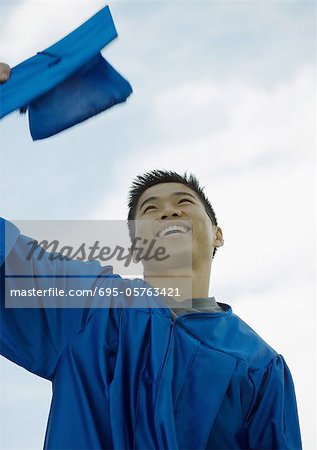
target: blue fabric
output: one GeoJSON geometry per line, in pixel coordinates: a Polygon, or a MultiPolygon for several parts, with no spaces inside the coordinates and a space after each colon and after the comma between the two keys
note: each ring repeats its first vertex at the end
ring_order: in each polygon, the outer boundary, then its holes
{"type": "MultiPolygon", "coordinates": [[[[2,307],[1,322],[1,351],[4,356],[34,373],[52,381],[53,395],[44,449],[286,449],[301,449],[301,443],[294,388],[290,372],[283,358],[270,347],[225,304],[223,313],[188,313],[173,321],[170,310],[164,306],[161,300],[147,299],[149,307],[137,307],[124,308],[128,300],[121,296],[108,300],[114,308],[46,308],[14,309],[2,307]]],[[[67,288],[90,287],[112,283],[120,288],[145,286],[143,281],[112,278],[111,270],[96,263],[49,261],[47,254],[43,260],[26,261],[25,255],[29,252],[29,238],[19,235],[18,230],[8,224],[5,273],[2,264],[2,303],[5,291],[17,285],[13,274],[23,271],[28,275],[38,271],[46,275],[60,272],[62,264],[65,278],[50,278],[50,285],[67,288]]],[[[45,286],[46,278],[35,278],[32,283],[38,287],[45,286]]]]}
{"type": "Polygon", "coordinates": [[[0,85],[0,119],[16,109],[27,107],[29,111],[29,118],[31,135],[34,140],[49,137],[121,102],[125,101],[132,91],[130,84],[101,56],[100,50],[113,40],[117,35],[109,8],[105,7],[81,26],[58,42],[12,69],[11,76],[7,82],[0,85]]]}
{"type": "Polygon", "coordinates": [[[72,76],[52,90],[45,94],[35,101],[31,103],[28,109],[31,135],[34,140],[46,138],[87,119],[125,100],[132,92],[129,84],[99,53],[98,56],[93,58],[80,72],[72,76]]]}

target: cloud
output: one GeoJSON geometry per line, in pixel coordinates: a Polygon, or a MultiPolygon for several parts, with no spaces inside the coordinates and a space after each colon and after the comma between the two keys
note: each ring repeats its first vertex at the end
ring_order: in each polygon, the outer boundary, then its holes
{"type": "Polygon", "coordinates": [[[312,69],[308,67],[300,70],[294,78],[272,89],[242,83],[199,80],[194,83],[181,83],[170,88],[161,90],[148,99],[145,128],[150,127],[153,131],[151,141],[146,138],[142,143],[142,133],[137,147],[131,142],[133,151],[116,160],[113,167],[115,195],[106,193],[92,213],[92,217],[108,217],[108,211],[114,218],[121,218],[125,210],[122,206],[131,180],[136,174],[157,167],[174,169],[179,171],[190,170],[197,174],[205,185],[213,186],[225,179],[226,184],[232,179],[237,186],[246,183],[246,176],[252,178],[253,173],[272,169],[273,175],[278,170],[303,164],[310,168],[314,150],[314,78],[312,69]],[[109,201],[112,207],[108,209],[109,201]]]}
{"type": "Polygon", "coordinates": [[[301,69],[294,78],[285,83],[281,83],[274,89],[266,89],[260,86],[237,83],[233,80],[225,82],[198,80],[193,83],[175,85],[158,93],[149,107],[152,112],[155,125],[162,137],[159,143],[153,145],[149,160],[154,159],[166,160],[173,165],[178,164],[190,166],[197,165],[203,166],[203,171],[216,173],[221,171],[222,176],[228,169],[241,168],[254,163],[293,157],[305,158],[311,155],[314,135],[314,73],[311,67],[301,69]],[[207,155],[211,156],[210,165],[203,165],[199,156],[207,155]],[[151,155],[159,155],[158,159],[151,155]]]}
{"type": "Polygon", "coordinates": [[[2,42],[3,48],[1,52],[1,59],[9,63],[13,66],[37,52],[51,45],[78,26],[105,5],[104,1],[100,0],[90,0],[89,2],[82,0],[71,1],[55,0],[52,2],[43,2],[39,0],[26,0],[13,3],[8,11],[4,10],[4,16],[2,19],[2,42]]]}

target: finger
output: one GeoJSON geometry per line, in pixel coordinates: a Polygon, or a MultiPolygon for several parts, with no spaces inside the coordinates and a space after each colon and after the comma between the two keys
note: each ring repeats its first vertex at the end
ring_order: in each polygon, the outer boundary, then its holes
{"type": "Polygon", "coordinates": [[[8,80],[10,76],[10,72],[11,72],[10,66],[4,63],[0,63],[0,82],[3,82],[8,80]]]}

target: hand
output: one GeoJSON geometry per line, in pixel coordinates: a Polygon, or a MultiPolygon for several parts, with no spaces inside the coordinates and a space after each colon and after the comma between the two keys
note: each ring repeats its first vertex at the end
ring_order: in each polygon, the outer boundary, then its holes
{"type": "Polygon", "coordinates": [[[4,63],[0,63],[0,83],[2,83],[6,81],[10,78],[10,73],[11,71],[10,66],[4,63]]]}

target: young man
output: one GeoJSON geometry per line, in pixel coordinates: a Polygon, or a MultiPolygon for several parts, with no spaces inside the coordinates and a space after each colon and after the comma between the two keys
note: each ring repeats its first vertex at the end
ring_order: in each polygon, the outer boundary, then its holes
{"type": "Polygon", "coordinates": [[[222,233],[211,205],[195,178],[166,171],[153,171],[136,178],[130,192],[129,217],[130,236],[151,239],[168,250],[169,258],[162,265],[143,259],[144,279],[128,280],[113,276],[109,267],[102,267],[96,262],[50,260],[48,252],[38,260],[39,246],[29,259],[30,239],[21,235],[12,224],[2,221],[2,233],[5,237],[6,262],[2,265],[1,302],[16,285],[15,272],[23,273],[32,287],[43,290],[50,287],[68,291],[72,288],[116,288],[120,295],[110,297],[107,307],[101,308],[87,304],[82,307],[43,308],[42,297],[36,296],[34,308],[1,308],[1,350],[3,355],[32,372],[52,381],[53,395],[44,449],[301,449],[301,444],[294,388],[289,370],[282,357],[271,348],[227,306],[208,297],[211,263],[216,250],[223,245],[222,233]],[[153,295],[156,288],[160,293],[165,288],[177,289],[189,277],[192,282],[191,306],[185,301],[168,307],[166,297],[153,295]],[[139,302],[139,296],[126,297],[127,287],[135,293],[144,288],[152,290],[139,302]],[[191,265],[186,264],[189,250],[191,254],[191,265]]]}

